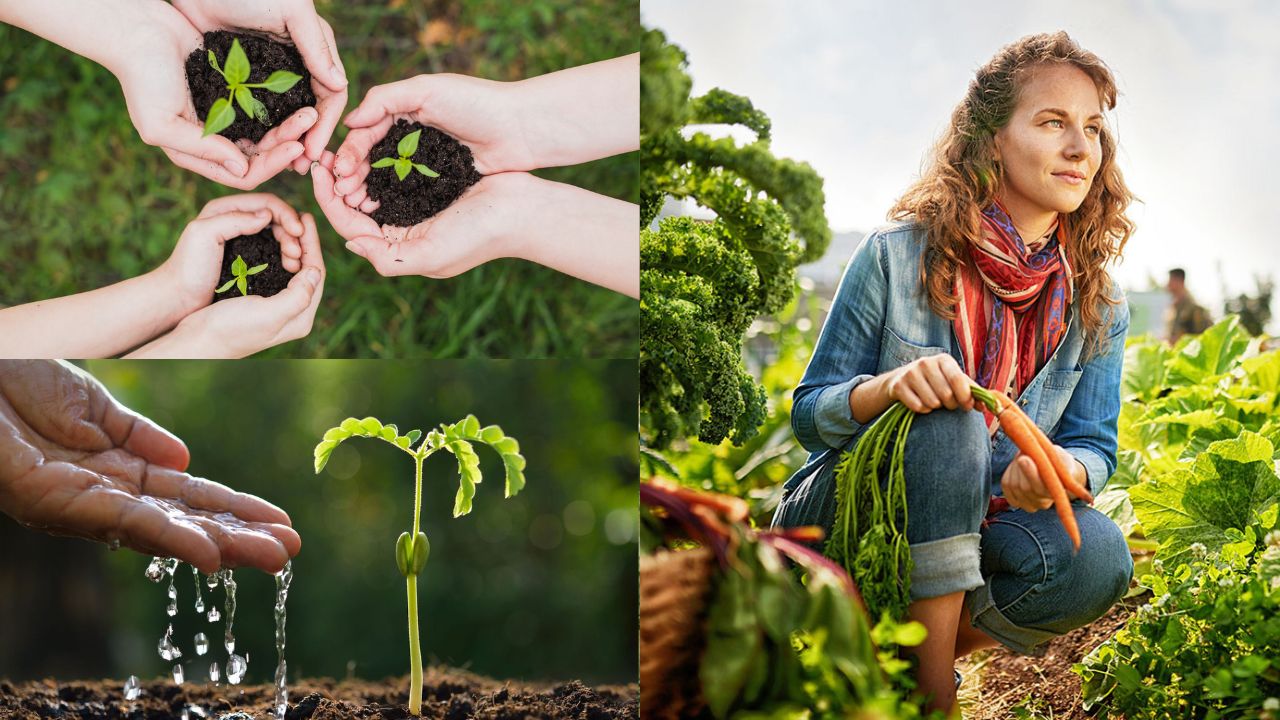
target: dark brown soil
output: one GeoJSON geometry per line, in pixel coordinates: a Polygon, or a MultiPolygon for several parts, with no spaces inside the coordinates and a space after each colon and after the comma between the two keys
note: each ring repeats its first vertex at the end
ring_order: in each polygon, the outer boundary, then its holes
{"type": "MultiPolygon", "coordinates": [[[[59,682],[52,680],[14,684],[0,680],[0,717],[21,720],[56,717],[66,720],[153,720],[179,718],[188,706],[198,706],[204,714],[191,710],[189,720],[213,720],[237,711],[262,719],[273,717],[274,691],[273,685],[235,686],[188,683],[178,687],[168,678],[142,682],[142,695],[134,702],[124,700],[122,680],[59,682]]],[[[530,687],[506,683],[447,668],[429,668],[424,679],[422,718],[433,720],[510,720],[537,719],[596,720],[636,720],[638,716],[638,686],[590,688],[577,681],[549,686],[530,687]]],[[[338,682],[330,679],[305,680],[290,685],[287,720],[392,719],[408,718],[407,677],[374,683],[359,680],[338,682]]]]}
{"type": "MultiPolygon", "coordinates": [[[[247,294],[271,297],[283,290],[294,275],[283,268],[280,246],[270,226],[255,234],[237,237],[225,243],[220,275],[215,288],[221,287],[234,277],[231,268],[237,256],[241,256],[249,269],[264,263],[269,264],[266,269],[247,278],[247,294]]],[[[227,291],[214,294],[213,302],[242,296],[234,284],[227,291]]]]}
{"type": "Polygon", "coordinates": [[[203,122],[216,99],[228,97],[226,79],[208,63],[208,50],[213,50],[221,67],[225,67],[226,58],[234,39],[238,39],[250,63],[249,83],[263,82],[276,70],[287,70],[303,76],[291,89],[282,94],[259,88],[252,90],[253,96],[265,105],[268,111],[268,121],[265,125],[256,119],[249,119],[239,105],[235,105],[236,117],[234,122],[217,134],[232,140],[246,139],[255,142],[260,141],[267,131],[303,107],[316,105],[317,100],[311,87],[311,78],[297,49],[289,45],[251,35],[218,31],[204,34],[204,46],[191,53],[185,63],[188,84],[197,115],[203,122]]]}
{"type": "Polygon", "coordinates": [[[1090,720],[1093,716],[1086,714],[1082,706],[1080,677],[1070,670],[1072,666],[1123,628],[1130,615],[1151,598],[1148,593],[1123,600],[1097,621],[1051,641],[1045,654],[1039,657],[1027,656],[1002,648],[975,655],[959,667],[965,678],[960,695],[965,720],[1007,720],[1012,717],[1011,709],[1026,699],[1028,709],[1040,712],[1033,716],[1058,720],[1090,720]]]}
{"type": "Polygon", "coordinates": [[[417,150],[413,156],[413,162],[425,165],[440,175],[434,179],[413,170],[402,182],[392,167],[371,169],[366,180],[368,196],[381,204],[370,216],[379,224],[400,227],[410,227],[436,214],[454,202],[482,177],[475,169],[471,150],[440,130],[399,119],[387,134],[370,152],[370,163],[387,157],[398,158],[397,146],[401,138],[417,130],[422,130],[417,150]]]}

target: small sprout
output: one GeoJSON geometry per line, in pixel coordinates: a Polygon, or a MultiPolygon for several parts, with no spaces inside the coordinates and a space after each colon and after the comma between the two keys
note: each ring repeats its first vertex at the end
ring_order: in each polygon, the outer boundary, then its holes
{"type": "Polygon", "coordinates": [[[387,157],[378,160],[371,165],[372,168],[394,167],[399,180],[403,181],[412,170],[416,170],[425,176],[432,178],[439,177],[438,173],[425,165],[413,162],[412,157],[418,148],[421,130],[417,130],[401,138],[397,146],[398,158],[387,157]]]}
{"type": "Polygon", "coordinates": [[[249,268],[241,256],[237,255],[231,266],[231,271],[234,277],[220,287],[216,289],[215,293],[219,294],[229,290],[234,284],[240,292],[242,296],[247,296],[247,277],[262,272],[268,267],[268,264],[262,264],[249,268]]]}
{"type": "Polygon", "coordinates": [[[454,454],[459,472],[459,488],[455,498],[453,517],[471,513],[476,487],[482,480],[474,444],[487,445],[501,456],[505,472],[505,496],[512,497],[524,487],[525,460],[515,439],[509,437],[496,425],[482,427],[474,416],[470,415],[457,423],[444,425],[423,435],[420,430],[412,430],[402,435],[394,424],[385,424],[373,417],[347,419],[326,431],[313,453],[316,474],[322,471],[336,446],[351,437],[368,437],[380,439],[409,454],[415,462],[415,498],[412,530],[401,533],[396,542],[395,557],[398,570],[406,580],[409,627],[411,672],[409,708],[412,715],[420,716],[422,703],[422,666],[417,607],[417,577],[424,569],[430,555],[430,544],[425,533],[420,530],[423,464],[427,457],[441,450],[454,454]]]}
{"type": "Polygon", "coordinates": [[[216,56],[212,49],[208,51],[209,64],[226,80],[229,95],[225,98],[220,98],[214,102],[205,121],[204,136],[217,133],[231,125],[235,119],[235,108],[233,104],[238,104],[248,117],[264,124],[268,123],[268,111],[264,104],[254,97],[251,90],[257,88],[279,94],[288,91],[302,78],[298,74],[283,70],[274,71],[263,83],[246,83],[252,68],[237,38],[232,44],[223,67],[219,67],[216,56]]]}

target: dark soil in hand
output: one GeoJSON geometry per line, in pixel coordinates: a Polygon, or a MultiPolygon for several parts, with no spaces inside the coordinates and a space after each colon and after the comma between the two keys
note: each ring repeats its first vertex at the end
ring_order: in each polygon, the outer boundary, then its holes
{"type": "MultiPolygon", "coordinates": [[[[282,266],[281,248],[270,226],[255,234],[237,237],[225,243],[220,275],[215,288],[221,287],[234,277],[231,268],[237,255],[242,257],[247,267],[251,268],[264,263],[269,266],[262,271],[247,277],[247,294],[271,297],[282,291],[294,275],[282,266]]],[[[241,296],[239,289],[234,284],[224,292],[214,294],[213,302],[229,299],[241,296]]]]}
{"type": "Polygon", "coordinates": [[[1121,601],[1099,620],[1051,641],[1045,654],[1039,657],[1021,655],[1004,648],[976,654],[967,662],[962,661],[959,667],[965,679],[958,693],[966,720],[1006,720],[1012,717],[1011,710],[1025,701],[1026,708],[1040,713],[1032,716],[1062,720],[1090,720],[1095,716],[1085,713],[1082,703],[1080,676],[1071,671],[1072,666],[1123,628],[1131,614],[1150,599],[1149,592],[1121,601]]]}
{"type": "Polygon", "coordinates": [[[440,130],[400,119],[389,130],[386,136],[372,149],[369,159],[371,163],[383,158],[399,158],[397,147],[400,139],[416,130],[423,130],[413,160],[439,173],[439,177],[431,178],[413,169],[401,182],[393,167],[371,169],[366,179],[367,195],[381,204],[370,216],[379,224],[400,227],[410,227],[438,213],[455,201],[482,177],[475,169],[471,150],[440,130]]]}
{"type": "Polygon", "coordinates": [[[204,33],[204,46],[191,53],[185,63],[187,79],[197,116],[203,122],[217,98],[228,98],[227,84],[224,77],[209,64],[208,50],[213,50],[220,66],[225,68],[226,58],[234,39],[238,39],[252,68],[247,83],[262,83],[276,70],[288,70],[303,77],[285,93],[275,93],[262,88],[252,88],[252,95],[266,106],[269,120],[265,125],[258,120],[248,118],[241,107],[233,102],[236,113],[235,121],[217,134],[232,140],[247,139],[256,143],[269,130],[303,107],[316,106],[317,100],[311,87],[311,78],[297,49],[293,46],[251,35],[219,31],[204,33]]]}
{"type": "MultiPolygon", "coordinates": [[[[255,718],[274,718],[274,685],[236,686],[187,683],[178,687],[168,678],[142,682],[142,695],[134,702],[123,699],[124,680],[57,682],[53,680],[15,684],[0,681],[0,717],[21,719],[60,718],[67,720],[141,720],[178,719],[189,706],[198,706],[203,712],[190,711],[189,718],[218,718],[230,712],[244,712],[255,718]]],[[[489,679],[446,668],[430,668],[424,679],[422,718],[429,720],[522,720],[527,719],[602,720],[638,720],[638,686],[589,688],[576,680],[552,686],[528,687],[489,679]]],[[[290,684],[287,720],[335,720],[347,718],[397,720],[410,717],[407,704],[407,677],[380,682],[317,680],[305,680],[290,684]]]]}

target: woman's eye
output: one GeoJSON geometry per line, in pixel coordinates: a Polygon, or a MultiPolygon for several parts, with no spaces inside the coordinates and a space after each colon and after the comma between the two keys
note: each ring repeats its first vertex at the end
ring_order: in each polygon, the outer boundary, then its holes
{"type": "Polygon", "coordinates": [[[1063,121],[1059,119],[1052,119],[1047,121],[1046,121],[1045,125],[1051,126],[1056,128],[1060,128],[1064,127],[1063,121]]]}
{"type": "Polygon", "coordinates": [[[1100,134],[1102,127],[1094,125],[1095,126],[1089,126],[1085,129],[1095,136],[1100,134]]]}

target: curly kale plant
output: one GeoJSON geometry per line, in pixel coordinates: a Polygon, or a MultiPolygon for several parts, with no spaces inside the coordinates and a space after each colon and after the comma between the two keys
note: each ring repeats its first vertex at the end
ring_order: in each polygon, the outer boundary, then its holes
{"type": "Polygon", "coordinates": [[[806,164],[774,157],[769,146],[770,121],[745,98],[717,89],[692,99],[683,50],[667,43],[661,31],[648,30],[642,41],[641,194],[641,420],[647,445],[661,449],[688,435],[715,444],[727,438],[739,444],[753,436],[765,418],[765,392],[744,369],[741,357],[742,338],[755,317],[780,311],[794,297],[796,265],[820,258],[832,237],[823,212],[822,179],[806,164]],[[717,214],[713,221],[700,221],[685,217],[665,218],[653,229],[648,228],[667,198],[690,198],[717,214]],[[756,132],[756,141],[739,146],[732,138],[715,139],[699,131],[686,136],[685,127],[700,124],[740,124],[756,132]]]}
{"type": "Polygon", "coordinates": [[[422,499],[422,470],[425,459],[440,450],[451,452],[457,461],[460,485],[456,495],[453,516],[458,517],[470,513],[477,483],[481,482],[478,457],[474,448],[475,443],[486,444],[501,456],[505,469],[506,497],[512,497],[524,487],[525,461],[514,438],[507,437],[499,427],[494,425],[482,427],[473,415],[456,423],[440,425],[439,430],[431,430],[419,444],[422,432],[416,429],[400,435],[395,424],[384,424],[373,416],[362,419],[348,418],[338,426],[327,430],[314,452],[316,474],[322,471],[336,446],[350,437],[369,437],[381,439],[410,455],[415,462],[415,494],[412,530],[401,534],[397,540],[395,554],[398,569],[405,578],[408,603],[411,679],[409,694],[409,710],[414,716],[421,715],[422,691],[422,664],[417,617],[417,579],[428,559],[430,547],[426,534],[419,529],[422,499]]]}
{"type": "Polygon", "coordinates": [[[269,121],[267,107],[253,96],[252,89],[263,89],[276,94],[287,92],[302,78],[298,74],[283,70],[274,71],[263,83],[247,83],[251,70],[251,66],[238,40],[233,40],[223,67],[219,67],[214,50],[208,50],[209,63],[226,81],[229,95],[225,98],[220,98],[214,102],[205,121],[204,136],[215,134],[231,125],[235,120],[235,109],[233,102],[241,107],[248,118],[258,120],[265,124],[269,121]]]}

